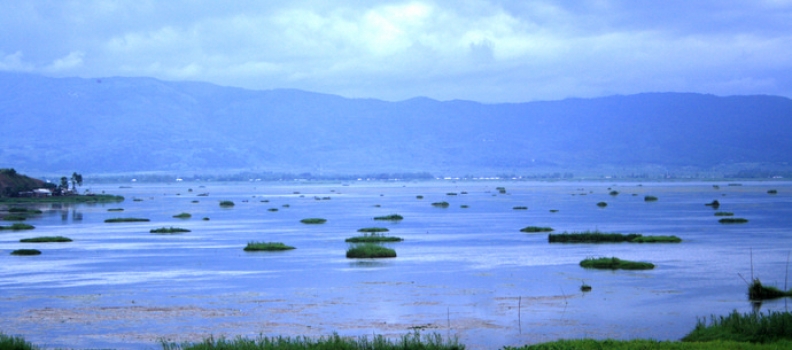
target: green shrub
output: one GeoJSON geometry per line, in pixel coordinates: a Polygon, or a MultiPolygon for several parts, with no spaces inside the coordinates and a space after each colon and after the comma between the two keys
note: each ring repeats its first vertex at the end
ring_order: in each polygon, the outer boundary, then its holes
{"type": "Polygon", "coordinates": [[[624,260],[614,257],[602,257],[598,258],[587,258],[581,261],[579,265],[584,268],[607,269],[643,270],[652,269],[656,266],[653,264],[646,262],[639,262],[624,260]]]}
{"type": "Polygon", "coordinates": [[[173,216],[174,218],[185,219],[191,218],[192,216],[191,214],[184,212],[181,213],[173,216]]]}
{"type": "Polygon", "coordinates": [[[302,219],[300,222],[304,224],[323,224],[328,220],[321,218],[304,218],[306,219],[302,219]]]}
{"type": "Polygon", "coordinates": [[[391,221],[398,221],[403,220],[403,216],[402,216],[398,214],[390,214],[390,215],[374,217],[374,220],[391,221]]]}
{"type": "Polygon", "coordinates": [[[549,232],[555,231],[554,230],[554,229],[550,227],[548,227],[528,226],[528,227],[523,228],[519,231],[521,232],[528,233],[549,232]]]}
{"type": "Polygon", "coordinates": [[[11,255],[23,256],[27,256],[40,255],[41,251],[34,249],[19,249],[11,252],[11,255]]]}
{"type": "Polygon", "coordinates": [[[25,243],[37,243],[60,242],[72,242],[72,239],[66,237],[60,236],[44,236],[40,237],[36,237],[32,238],[20,239],[20,242],[25,243]]]}
{"type": "Polygon", "coordinates": [[[182,228],[174,227],[161,227],[163,228],[152,229],[151,228],[150,233],[157,234],[171,234],[184,233],[191,232],[190,230],[182,228]]]}
{"type": "Polygon", "coordinates": [[[395,250],[381,246],[377,244],[371,243],[365,243],[361,244],[358,244],[351,247],[347,250],[346,257],[349,258],[392,258],[397,256],[395,250]]]}
{"type": "Polygon", "coordinates": [[[151,219],[143,218],[109,218],[111,219],[107,219],[103,222],[108,223],[113,223],[132,222],[149,222],[150,220],[151,219]]]}
{"type": "Polygon", "coordinates": [[[279,242],[249,242],[243,250],[246,251],[280,251],[296,249],[295,247],[289,246],[283,243],[279,242]]]}

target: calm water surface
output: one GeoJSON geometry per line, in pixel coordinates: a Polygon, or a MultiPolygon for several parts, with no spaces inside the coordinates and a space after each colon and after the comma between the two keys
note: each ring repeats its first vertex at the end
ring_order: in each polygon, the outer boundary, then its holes
{"type": "MultiPolygon", "coordinates": [[[[458,337],[471,349],[492,349],[571,337],[679,339],[693,328],[698,318],[752,310],[742,278],[759,277],[764,283],[784,287],[789,253],[792,248],[792,185],[785,182],[747,182],[740,186],[706,183],[646,183],[414,182],[288,183],[181,183],[90,186],[93,191],[124,195],[124,203],[38,207],[46,213],[27,222],[37,227],[32,231],[0,231],[0,332],[18,335],[45,347],[142,349],[159,348],[158,340],[197,341],[208,336],[307,335],[402,335],[415,329],[458,337]],[[546,234],[519,233],[524,226],[552,226],[557,232],[594,230],[651,235],[676,235],[685,240],[679,244],[548,244],[546,234]],[[356,235],[357,228],[383,226],[405,241],[388,245],[399,254],[395,259],[346,260],[347,238],[356,235]],[[579,268],[579,261],[595,255],[654,262],[656,269],[647,271],[604,271],[579,268]],[[292,251],[247,253],[241,249],[250,241],[283,242],[298,249],[292,251]],[[705,204],[717,198],[721,209],[750,220],[748,224],[722,225],[705,204]],[[22,237],[66,235],[73,243],[20,244],[22,237]],[[186,228],[193,232],[176,235],[152,235],[149,229],[172,226],[186,228]],[[44,254],[31,257],[10,256],[10,250],[36,247],[44,254]],[[138,217],[151,219],[143,223],[104,223],[105,218],[138,217]],[[406,217],[401,223],[374,221],[373,217],[397,213],[406,217]],[[298,221],[311,217],[326,218],[325,225],[306,225],[298,221]],[[237,205],[224,210],[217,203],[230,199],[237,205]],[[189,220],[172,218],[183,211],[193,215],[189,220]],[[594,287],[590,293],[579,292],[583,282],[594,287]],[[451,203],[448,208],[432,207],[439,200],[451,203]],[[658,202],[644,202],[645,194],[659,197],[658,202]],[[609,203],[605,209],[595,206],[600,200],[609,203]],[[497,186],[506,187],[507,194],[498,193],[497,186]]],[[[761,310],[788,310],[789,298],[762,303],[761,310]]]]}

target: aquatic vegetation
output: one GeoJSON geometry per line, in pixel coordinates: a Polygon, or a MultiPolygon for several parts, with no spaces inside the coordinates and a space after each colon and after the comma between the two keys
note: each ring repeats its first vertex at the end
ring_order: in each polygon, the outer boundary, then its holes
{"type": "Polygon", "coordinates": [[[182,228],[174,227],[161,227],[163,228],[152,229],[151,228],[150,233],[157,234],[171,234],[184,233],[191,232],[191,230],[182,228]]]}
{"type": "Polygon", "coordinates": [[[463,205],[465,204],[461,205],[460,204],[460,208],[465,209],[469,208],[469,205],[463,205]]]}
{"type": "Polygon", "coordinates": [[[774,189],[771,189],[766,192],[769,194],[777,194],[778,192],[778,191],[774,189]]]}
{"type": "Polygon", "coordinates": [[[554,213],[556,213],[560,210],[556,209],[550,209],[549,212],[554,213]]]}
{"type": "Polygon", "coordinates": [[[219,202],[220,207],[224,207],[227,208],[235,206],[235,203],[232,201],[228,200],[224,200],[219,202]]]}
{"type": "Polygon", "coordinates": [[[398,339],[393,340],[381,335],[375,335],[371,337],[363,336],[356,338],[335,334],[316,338],[304,336],[290,337],[279,336],[275,337],[260,336],[255,339],[249,339],[238,337],[231,340],[224,338],[209,338],[199,343],[188,343],[180,344],[162,342],[163,350],[243,350],[247,349],[252,350],[464,350],[465,346],[459,343],[457,338],[444,339],[440,334],[422,335],[416,332],[405,335],[398,339]]]}
{"type": "Polygon", "coordinates": [[[735,214],[732,212],[727,212],[719,211],[714,213],[715,216],[732,216],[735,214]]]}
{"type": "Polygon", "coordinates": [[[149,222],[150,220],[151,219],[143,218],[109,218],[111,219],[107,219],[103,222],[108,223],[112,223],[131,222],[149,222]]]}
{"type": "Polygon", "coordinates": [[[748,289],[748,295],[750,300],[759,300],[774,299],[784,297],[792,297],[792,290],[788,291],[784,291],[772,286],[764,286],[758,278],[755,278],[751,284],[748,289]]]}
{"type": "Polygon", "coordinates": [[[20,242],[25,243],[37,243],[60,242],[72,242],[72,239],[66,237],[60,236],[43,236],[39,237],[29,238],[24,239],[20,239],[20,242]]]}
{"type": "Polygon", "coordinates": [[[209,217],[205,217],[201,220],[205,221],[209,221],[211,219],[209,217]]]}
{"type": "Polygon", "coordinates": [[[785,349],[792,345],[792,343],[786,342],[782,342],[766,344],[757,344],[745,342],[716,340],[712,341],[692,342],[662,341],[646,339],[619,340],[611,339],[600,340],[590,339],[563,339],[550,342],[528,345],[517,347],[504,346],[502,350],[601,350],[605,349],[612,350],[635,350],[639,349],[646,350],[766,350],[785,349]]]}
{"type": "Polygon", "coordinates": [[[706,205],[704,206],[709,206],[713,208],[714,209],[718,209],[720,205],[719,201],[717,200],[713,200],[712,202],[704,204],[706,205]]]}
{"type": "Polygon", "coordinates": [[[609,192],[609,195],[614,196],[615,196],[619,195],[619,191],[613,190],[609,192]]]}
{"type": "Polygon", "coordinates": [[[640,262],[624,260],[614,257],[602,257],[598,258],[587,258],[581,261],[579,265],[584,268],[607,269],[643,270],[651,269],[655,268],[654,264],[647,262],[640,262]]]}
{"type": "Polygon", "coordinates": [[[402,216],[398,214],[390,214],[390,215],[374,217],[374,220],[389,221],[398,221],[403,220],[403,216],[402,216]]]}
{"type": "Polygon", "coordinates": [[[453,196],[457,196],[458,194],[454,192],[449,192],[447,193],[446,194],[446,195],[453,196]]]}
{"type": "Polygon", "coordinates": [[[496,190],[501,194],[505,194],[506,192],[506,188],[504,187],[496,187],[496,190]]]}
{"type": "Polygon", "coordinates": [[[520,229],[520,232],[531,233],[546,232],[550,232],[554,231],[554,229],[550,227],[529,226],[524,228],[520,229]]]}
{"type": "Polygon", "coordinates": [[[274,212],[276,212],[280,209],[276,208],[268,208],[267,211],[274,212]]]}
{"type": "Polygon", "coordinates": [[[246,251],[280,251],[296,249],[295,247],[289,246],[281,242],[249,242],[243,250],[246,251]]]}
{"type": "Polygon", "coordinates": [[[659,236],[642,236],[638,235],[640,236],[628,241],[634,243],[678,243],[683,240],[676,236],[665,236],[667,235],[659,236]]]}
{"type": "Polygon", "coordinates": [[[39,347],[35,346],[31,343],[26,341],[24,338],[16,336],[10,336],[0,333],[0,349],[15,350],[39,350],[39,347]]]}
{"type": "Polygon", "coordinates": [[[173,216],[174,218],[185,219],[191,218],[192,216],[191,214],[184,212],[181,213],[173,216]]]}
{"type": "Polygon", "coordinates": [[[400,242],[404,240],[399,237],[391,236],[387,236],[376,233],[366,233],[365,235],[348,238],[344,242],[353,243],[367,243],[390,242],[400,242]]]}
{"type": "Polygon", "coordinates": [[[583,292],[588,292],[592,290],[592,286],[587,284],[584,281],[581,285],[580,290],[583,292]]]}
{"type": "Polygon", "coordinates": [[[435,202],[431,204],[432,206],[442,208],[448,208],[450,204],[447,202],[444,201],[440,202],[435,202]]]}
{"type": "Polygon", "coordinates": [[[328,220],[321,218],[306,218],[299,221],[302,223],[305,224],[323,224],[328,220]]]}
{"type": "Polygon", "coordinates": [[[743,218],[735,218],[727,217],[725,218],[721,218],[718,222],[722,224],[741,224],[746,223],[749,221],[747,219],[743,218]]]}
{"type": "Polygon", "coordinates": [[[40,255],[41,253],[42,252],[36,249],[19,249],[11,252],[11,255],[23,256],[27,256],[40,255]]]}
{"type": "Polygon", "coordinates": [[[647,202],[653,202],[658,200],[658,197],[649,195],[647,195],[644,197],[644,201],[647,202]]]}
{"type": "Polygon", "coordinates": [[[0,231],[5,230],[19,231],[20,230],[31,230],[35,228],[33,225],[26,224],[22,223],[15,223],[10,226],[0,226],[0,231]]]}
{"type": "Polygon", "coordinates": [[[27,217],[22,215],[10,215],[3,217],[3,220],[6,221],[23,221],[27,219],[27,217]]]}
{"type": "Polygon", "coordinates": [[[515,206],[511,209],[516,210],[526,210],[529,208],[526,206],[515,206]]]}
{"type": "Polygon", "coordinates": [[[596,231],[573,232],[571,233],[565,232],[557,234],[548,234],[548,243],[607,243],[630,242],[639,237],[644,237],[640,234],[632,233],[631,234],[611,233],[606,233],[595,230],[596,231]]]}
{"type": "Polygon", "coordinates": [[[125,210],[122,208],[111,208],[106,210],[109,212],[121,212],[125,210]]]}
{"type": "Polygon", "coordinates": [[[422,195],[417,195],[416,198],[419,199],[424,199],[424,196],[422,195]]]}
{"type": "Polygon", "coordinates": [[[349,248],[346,253],[346,258],[393,258],[397,256],[395,250],[388,248],[382,246],[377,244],[371,243],[365,243],[361,244],[357,244],[349,248]]]}
{"type": "Polygon", "coordinates": [[[596,205],[601,208],[607,207],[607,203],[605,202],[598,202],[596,205]]]}
{"type": "Polygon", "coordinates": [[[361,228],[357,230],[357,232],[368,233],[372,233],[389,232],[389,230],[388,228],[378,227],[369,227],[365,228],[361,228]]]}
{"type": "Polygon", "coordinates": [[[757,343],[772,343],[792,340],[792,312],[771,311],[767,313],[739,313],[735,310],[730,315],[717,317],[711,315],[709,322],[705,319],[699,319],[693,331],[682,338],[682,342],[708,342],[718,340],[757,343]]]}

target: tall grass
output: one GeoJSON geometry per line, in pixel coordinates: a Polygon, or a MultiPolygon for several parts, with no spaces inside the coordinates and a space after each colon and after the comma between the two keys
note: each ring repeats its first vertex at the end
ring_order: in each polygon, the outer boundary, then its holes
{"type": "Polygon", "coordinates": [[[162,342],[163,350],[296,350],[464,350],[464,345],[459,343],[456,338],[444,339],[438,334],[422,335],[417,332],[403,336],[395,341],[380,335],[369,337],[364,336],[355,338],[351,337],[343,337],[337,334],[316,339],[304,336],[288,337],[279,336],[275,337],[269,337],[261,336],[255,339],[251,339],[239,337],[234,339],[217,338],[210,337],[199,343],[187,343],[181,344],[162,342]]]}
{"type": "Polygon", "coordinates": [[[773,311],[766,313],[747,313],[743,314],[733,311],[730,315],[717,317],[711,316],[709,320],[705,319],[699,319],[693,331],[681,339],[686,342],[699,342],[717,340],[724,340],[757,343],[770,343],[782,340],[792,340],[792,313],[788,312],[773,311]]]}
{"type": "Polygon", "coordinates": [[[516,347],[504,346],[502,350],[621,350],[767,350],[788,349],[792,347],[792,343],[787,342],[768,344],[758,344],[730,341],[694,342],[688,342],[662,341],[641,339],[627,340],[621,340],[607,339],[603,340],[587,339],[564,339],[550,342],[516,347]]]}
{"type": "Polygon", "coordinates": [[[775,287],[771,286],[764,286],[758,278],[755,278],[751,284],[748,289],[748,295],[750,300],[759,300],[772,299],[784,297],[792,297],[792,290],[788,291],[783,291],[775,287]]]}
{"type": "Polygon", "coordinates": [[[38,350],[39,348],[26,341],[24,338],[16,336],[11,336],[0,333],[0,349],[7,350],[38,350]]]}

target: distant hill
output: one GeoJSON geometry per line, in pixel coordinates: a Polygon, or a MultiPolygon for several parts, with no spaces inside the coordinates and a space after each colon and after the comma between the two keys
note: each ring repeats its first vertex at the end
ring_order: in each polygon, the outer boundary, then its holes
{"type": "Polygon", "coordinates": [[[663,171],[667,169],[687,169],[691,171],[735,170],[760,166],[785,168],[792,158],[792,99],[773,96],[720,96],[678,93],[655,93],[587,99],[503,104],[485,104],[468,101],[439,101],[423,98],[392,102],[369,99],[353,99],[296,90],[256,91],[191,82],[168,82],[148,78],[58,79],[25,74],[0,73],[0,108],[3,136],[0,140],[0,167],[13,167],[39,173],[109,173],[147,171],[197,172],[235,170],[329,173],[390,172],[479,173],[563,172],[598,168],[604,171],[663,171]]]}
{"type": "Polygon", "coordinates": [[[20,192],[32,191],[32,190],[40,188],[49,187],[44,181],[26,176],[27,175],[18,174],[14,168],[4,168],[0,170],[0,197],[8,197],[15,196],[20,192]]]}

